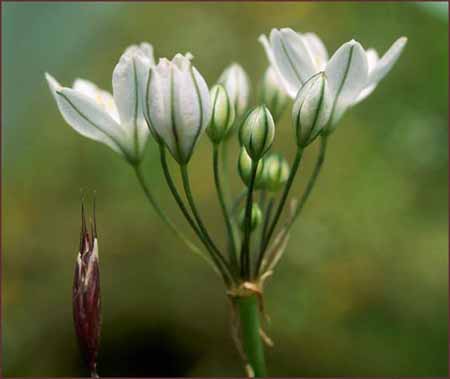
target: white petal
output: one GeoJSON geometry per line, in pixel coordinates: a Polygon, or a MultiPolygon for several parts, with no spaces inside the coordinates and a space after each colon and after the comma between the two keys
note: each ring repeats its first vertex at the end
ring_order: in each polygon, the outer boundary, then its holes
{"type": "Polygon", "coordinates": [[[341,46],[334,54],[328,63],[325,71],[328,81],[331,94],[334,101],[333,110],[330,123],[334,124],[338,121],[345,111],[356,99],[361,92],[366,87],[368,76],[368,66],[366,53],[362,47],[358,42],[352,40],[341,46]]]}
{"type": "MultiPolygon", "coordinates": [[[[148,138],[148,129],[145,122],[142,111],[142,102],[139,96],[140,91],[139,84],[139,75],[136,60],[136,55],[133,55],[132,50],[128,52],[124,53],[121,57],[113,72],[113,87],[114,99],[120,115],[120,124],[124,129],[127,136],[128,143],[132,148],[136,157],[139,157],[143,151],[148,138]]],[[[144,60],[150,64],[150,62],[143,57],[144,60]]]]}
{"type": "Polygon", "coordinates": [[[203,108],[194,83],[193,77],[189,71],[181,71],[174,68],[173,73],[174,86],[172,102],[173,112],[174,117],[173,122],[182,162],[187,162],[189,159],[196,141],[202,130],[202,124],[203,108]]]}
{"type": "Polygon", "coordinates": [[[366,98],[374,91],[378,84],[391,69],[399,57],[407,41],[407,37],[402,37],[398,39],[384,55],[381,59],[378,59],[378,53],[373,49],[367,49],[367,56],[369,64],[369,76],[367,85],[354,102],[354,104],[361,102],[366,98]]]}
{"type": "Polygon", "coordinates": [[[173,132],[171,101],[171,80],[170,67],[167,60],[161,60],[158,65],[151,69],[147,90],[145,94],[145,103],[147,106],[145,110],[148,120],[153,131],[169,149],[173,156],[178,156],[178,152],[173,132]]]}
{"type": "Polygon", "coordinates": [[[359,103],[369,96],[375,89],[377,85],[375,84],[371,85],[367,86],[369,87],[364,88],[358,96],[356,100],[354,101],[352,105],[359,103]]]}
{"type": "Polygon", "coordinates": [[[295,97],[302,84],[318,71],[313,61],[308,48],[303,38],[291,29],[281,29],[280,31],[273,29],[270,36],[270,40],[273,53],[276,64],[281,75],[288,85],[287,91],[291,97],[295,97]]]}
{"type": "Polygon", "coordinates": [[[73,88],[89,97],[97,103],[101,107],[107,112],[108,112],[113,119],[118,123],[120,123],[120,119],[116,105],[112,96],[109,92],[99,89],[95,84],[87,80],[78,78],[73,82],[73,88]]]}
{"type": "Polygon", "coordinates": [[[250,89],[250,82],[248,76],[243,68],[238,63],[233,63],[222,73],[218,80],[218,83],[224,86],[231,101],[235,109],[237,116],[240,116],[244,113],[248,106],[249,95],[250,89]]]}
{"type": "Polygon", "coordinates": [[[175,65],[178,69],[183,70],[187,70],[190,68],[191,64],[191,59],[193,59],[193,58],[192,54],[188,53],[185,55],[183,55],[179,53],[177,53],[172,60],[171,63],[175,65]]]}
{"type": "Polygon", "coordinates": [[[401,37],[395,42],[377,63],[376,66],[370,74],[369,80],[369,84],[376,84],[383,79],[392,68],[398,59],[402,52],[407,42],[407,37],[401,37]]]}
{"type": "MultiPolygon", "coordinates": [[[[263,46],[267,57],[269,61],[270,65],[275,72],[278,78],[280,85],[285,93],[292,97],[289,93],[289,84],[281,74],[280,70],[279,70],[271,47],[269,41],[265,35],[260,35],[258,39],[258,40],[263,46]]],[[[293,92],[292,90],[291,93],[293,92]]]]}
{"type": "Polygon", "coordinates": [[[95,100],[98,92],[98,87],[93,83],[87,80],[79,78],[76,78],[74,82],[72,87],[76,90],[95,100]]]}
{"type": "Polygon", "coordinates": [[[316,65],[316,69],[319,71],[324,69],[328,60],[328,53],[326,48],[321,39],[314,33],[306,33],[302,35],[310,51],[313,58],[314,64],[316,65]]]}
{"type": "Polygon", "coordinates": [[[140,44],[139,47],[145,57],[149,60],[151,65],[154,65],[155,63],[154,54],[154,50],[152,45],[146,42],[144,42],[140,44]]]}
{"type": "Polygon", "coordinates": [[[144,42],[138,45],[132,45],[128,47],[127,48],[124,52],[124,54],[135,56],[139,56],[146,59],[150,62],[151,65],[154,65],[155,63],[153,47],[152,45],[146,42],[144,42]]]}
{"type": "Polygon", "coordinates": [[[117,152],[124,152],[120,142],[120,137],[116,134],[120,130],[118,124],[102,109],[89,97],[75,90],[61,87],[57,81],[47,73],[46,76],[52,94],[63,117],[68,124],[79,133],[86,137],[106,144],[117,152]]]}
{"type": "Polygon", "coordinates": [[[372,48],[370,48],[366,50],[366,54],[368,63],[368,66],[369,76],[370,74],[376,66],[379,59],[379,56],[376,50],[372,48]]]}

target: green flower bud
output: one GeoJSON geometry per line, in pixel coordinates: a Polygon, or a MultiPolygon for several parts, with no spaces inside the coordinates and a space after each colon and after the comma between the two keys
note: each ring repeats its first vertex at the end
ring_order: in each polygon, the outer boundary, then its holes
{"type": "Polygon", "coordinates": [[[281,86],[278,79],[277,75],[274,69],[270,66],[265,72],[261,82],[259,96],[261,103],[266,105],[269,109],[274,119],[274,120],[278,120],[286,107],[289,97],[281,86]]]}
{"type": "Polygon", "coordinates": [[[303,85],[298,94],[294,103],[292,115],[294,129],[296,130],[297,144],[300,147],[305,147],[311,143],[322,131],[328,122],[331,114],[332,106],[332,99],[325,75],[322,71],[310,79],[303,85]]]}
{"type": "Polygon", "coordinates": [[[261,181],[262,182],[261,186],[270,191],[275,192],[282,188],[283,185],[287,182],[289,175],[289,165],[286,159],[280,154],[272,154],[263,160],[263,169],[261,181]]]}
{"type": "MultiPolygon", "coordinates": [[[[262,220],[262,213],[257,203],[253,203],[252,205],[251,218],[251,226],[250,231],[254,231],[261,222],[262,220]]],[[[245,229],[245,208],[243,208],[240,213],[239,216],[239,224],[242,231],[246,230],[245,229]]]]}
{"type": "MultiPolygon", "coordinates": [[[[246,151],[245,148],[241,148],[238,163],[238,171],[241,178],[245,185],[249,185],[251,174],[252,160],[246,151]]],[[[263,162],[259,160],[256,172],[255,183],[255,187],[257,187],[261,181],[262,174],[263,170],[263,162]]]]}
{"type": "Polygon", "coordinates": [[[213,143],[217,144],[221,142],[227,134],[233,124],[235,117],[234,107],[232,105],[229,97],[224,87],[220,84],[212,87],[210,94],[212,109],[212,115],[210,123],[206,130],[207,134],[213,143]]]}
{"type": "Polygon", "coordinates": [[[266,106],[262,105],[255,108],[247,115],[240,129],[240,142],[245,148],[250,157],[254,160],[258,160],[262,158],[265,153],[270,149],[274,138],[275,125],[271,114],[269,110],[266,106]]]}

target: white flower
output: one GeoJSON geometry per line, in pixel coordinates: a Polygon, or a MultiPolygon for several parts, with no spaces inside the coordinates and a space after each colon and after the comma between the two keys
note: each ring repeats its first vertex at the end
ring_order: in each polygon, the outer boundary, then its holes
{"type": "Polygon", "coordinates": [[[347,108],[359,102],[368,96],[391,69],[399,57],[407,41],[406,37],[399,38],[379,60],[375,50],[371,49],[365,51],[359,43],[353,40],[342,45],[327,62],[328,55],[325,46],[317,36],[311,33],[301,34],[285,27],[281,30],[273,29],[270,34],[270,40],[264,35],[260,36],[259,40],[263,45],[270,63],[275,69],[288,94],[294,98],[303,84],[312,76],[321,71],[325,71],[334,101],[334,105],[330,123],[335,125],[347,108]]]}
{"type": "Polygon", "coordinates": [[[158,64],[149,70],[147,83],[142,94],[144,114],[149,127],[159,141],[164,143],[178,163],[185,164],[189,161],[196,143],[210,121],[211,115],[210,97],[206,82],[190,61],[192,57],[190,54],[185,56],[178,54],[170,61],[164,58],[159,60],[158,64]]]}
{"type": "Polygon", "coordinates": [[[235,109],[235,113],[237,118],[242,116],[247,109],[249,101],[250,87],[250,82],[248,76],[242,66],[236,63],[234,63],[227,67],[218,79],[218,83],[223,85],[235,109]]]}
{"type": "Polygon", "coordinates": [[[143,42],[140,46],[131,46],[124,52],[114,70],[112,80],[114,97],[109,92],[102,90],[91,82],[81,79],[76,79],[71,88],[61,86],[49,73],[45,74],[50,89],[55,99],[60,112],[67,123],[80,134],[86,137],[105,144],[134,164],[138,163],[142,158],[149,132],[144,120],[138,96],[138,82],[139,74],[136,67],[136,57],[140,57],[150,64],[154,63],[152,45],[143,42]]]}

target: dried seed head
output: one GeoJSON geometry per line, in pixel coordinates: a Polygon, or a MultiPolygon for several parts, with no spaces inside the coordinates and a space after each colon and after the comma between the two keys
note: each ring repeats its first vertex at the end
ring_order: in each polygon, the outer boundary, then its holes
{"type": "Polygon", "coordinates": [[[72,301],[73,305],[73,314],[75,329],[81,352],[87,364],[92,376],[96,376],[96,369],[101,327],[101,307],[98,244],[96,231],[95,212],[95,202],[94,205],[94,220],[91,224],[91,231],[87,231],[84,208],[84,204],[82,202],[82,219],[80,243],[80,249],[77,257],[74,276],[72,301]]]}

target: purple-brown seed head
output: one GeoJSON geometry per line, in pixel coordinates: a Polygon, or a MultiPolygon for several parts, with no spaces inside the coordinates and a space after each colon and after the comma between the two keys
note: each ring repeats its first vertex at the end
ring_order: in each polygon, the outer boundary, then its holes
{"type": "Polygon", "coordinates": [[[73,289],[73,315],[76,332],[81,352],[85,359],[92,376],[96,376],[96,372],[97,358],[99,347],[101,324],[101,307],[98,244],[96,229],[95,214],[95,203],[94,206],[94,220],[91,224],[91,231],[87,231],[83,202],[82,204],[82,221],[80,243],[80,249],[77,257],[74,276],[73,289]]]}

